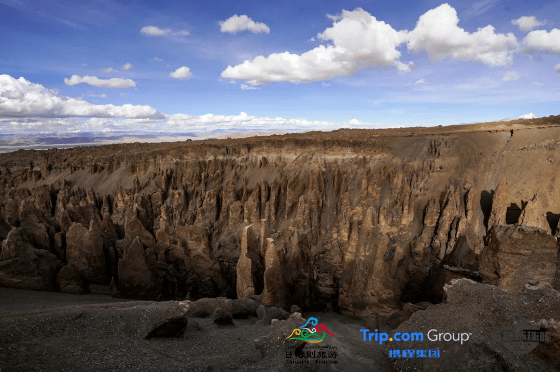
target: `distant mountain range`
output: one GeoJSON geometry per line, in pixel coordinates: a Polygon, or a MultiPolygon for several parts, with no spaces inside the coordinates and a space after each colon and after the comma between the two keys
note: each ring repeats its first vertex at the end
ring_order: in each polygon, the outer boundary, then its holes
{"type": "Polygon", "coordinates": [[[510,121],[522,119],[536,119],[537,117],[532,113],[527,113],[529,114],[522,115],[518,117],[514,118],[510,118],[498,120],[501,121],[510,121]]]}
{"type": "Polygon", "coordinates": [[[43,150],[53,148],[70,148],[80,146],[95,146],[109,144],[129,143],[140,142],[175,142],[192,140],[238,138],[258,136],[263,136],[276,134],[278,135],[288,133],[284,131],[253,131],[241,132],[239,131],[229,132],[222,130],[216,130],[211,132],[199,133],[192,132],[186,133],[144,133],[140,134],[120,133],[114,133],[108,134],[83,132],[85,133],[59,134],[39,134],[33,135],[28,133],[19,135],[11,134],[0,134],[0,153],[15,151],[22,149],[37,150],[43,150]]]}
{"type": "MultiPolygon", "coordinates": [[[[0,133],[0,153],[15,151],[22,149],[41,150],[52,148],[70,148],[78,146],[95,146],[107,144],[129,143],[140,142],[174,142],[192,140],[239,138],[271,135],[275,134],[279,135],[287,133],[286,131],[258,131],[229,130],[220,129],[207,132],[163,133],[151,133],[139,132],[132,134],[128,132],[95,133],[91,132],[75,133],[42,133],[32,134],[28,133],[14,134],[4,134],[0,133]]],[[[537,119],[533,112],[516,118],[499,120],[500,121],[509,121],[521,119],[537,119]]],[[[461,123],[464,124],[476,124],[474,123],[461,123]]],[[[292,132],[303,132],[301,131],[289,131],[292,132]]]]}

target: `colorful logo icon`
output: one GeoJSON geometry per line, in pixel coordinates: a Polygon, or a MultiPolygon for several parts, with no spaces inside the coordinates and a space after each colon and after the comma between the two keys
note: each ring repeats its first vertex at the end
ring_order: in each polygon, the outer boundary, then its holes
{"type": "Polygon", "coordinates": [[[294,340],[299,340],[303,341],[307,343],[318,343],[322,342],[325,338],[327,334],[336,337],[338,336],[329,332],[324,324],[318,324],[318,318],[310,317],[304,325],[298,328],[295,328],[290,335],[285,340],[291,339],[294,340]],[[305,328],[310,324],[313,328],[305,328]]]}

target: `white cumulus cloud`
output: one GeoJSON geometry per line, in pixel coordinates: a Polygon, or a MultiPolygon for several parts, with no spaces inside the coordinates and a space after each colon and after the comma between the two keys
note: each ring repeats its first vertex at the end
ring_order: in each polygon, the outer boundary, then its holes
{"type": "Polygon", "coordinates": [[[531,84],[535,86],[543,86],[544,84],[542,83],[533,81],[531,84]]]}
{"type": "Polygon", "coordinates": [[[509,71],[505,73],[502,79],[503,81],[507,81],[506,82],[519,80],[519,77],[516,71],[509,71]]]}
{"type": "Polygon", "coordinates": [[[512,24],[518,26],[520,30],[525,31],[530,31],[532,30],[536,27],[541,26],[546,24],[546,21],[539,21],[533,16],[523,16],[518,19],[514,20],[511,21],[512,24]]]}
{"type": "Polygon", "coordinates": [[[35,84],[22,77],[16,79],[9,75],[0,75],[0,117],[40,117],[55,118],[78,117],[123,118],[157,118],[163,115],[151,106],[136,106],[129,104],[117,106],[111,104],[97,105],[78,99],[63,96],[39,84],[35,84]]]}
{"type": "Polygon", "coordinates": [[[122,68],[122,69],[126,71],[127,70],[128,70],[132,68],[132,64],[131,63],[127,63],[123,65],[122,68]]]}
{"type": "Polygon", "coordinates": [[[410,51],[417,53],[426,52],[433,62],[448,58],[460,61],[473,61],[492,66],[505,66],[513,64],[513,54],[517,51],[519,44],[513,33],[504,34],[496,33],[494,27],[489,25],[471,34],[458,26],[459,19],[456,10],[446,3],[421,15],[413,31],[404,30],[398,31],[385,22],[378,20],[368,12],[360,8],[351,11],[343,10],[340,15],[327,15],[333,22],[333,26],[318,34],[317,38],[328,43],[327,46],[322,45],[302,54],[294,54],[287,52],[270,54],[269,56],[258,56],[251,61],[247,60],[237,66],[230,66],[220,74],[224,78],[245,80],[252,85],[266,84],[272,82],[286,82],[298,83],[331,79],[335,76],[347,76],[355,74],[363,68],[372,67],[394,66],[401,72],[409,72],[415,65],[411,62],[404,63],[400,61],[401,53],[397,48],[405,42],[410,51]]]}
{"type": "Polygon", "coordinates": [[[224,78],[248,80],[250,84],[254,85],[285,81],[296,83],[326,80],[338,75],[343,76],[351,75],[366,67],[385,66],[395,66],[399,71],[408,72],[413,66],[412,62],[405,64],[399,61],[401,53],[395,48],[404,41],[405,32],[398,32],[385,22],[379,21],[363,9],[359,8],[353,11],[344,10],[339,17],[334,17],[335,21],[332,26],[316,36],[320,39],[326,41],[332,41],[333,45],[326,46],[322,45],[300,55],[287,52],[270,54],[268,57],[258,56],[252,61],[247,60],[243,63],[234,67],[230,66],[220,75],[224,78]]]}
{"type": "Polygon", "coordinates": [[[124,88],[135,87],[136,83],[130,79],[110,78],[112,79],[100,79],[94,76],[85,76],[81,77],[77,75],[72,75],[70,79],[66,78],[64,80],[65,84],[71,86],[83,83],[98,87],[117,88],[124,88]]]}
{"type": "Polygon", "coordinates": [[[416,85],[425,84],[426,82],[427,81],[423,78],[422,78],[418,80],[417,80],[414,85],[416,85]]]}
{"type": "Polygon", "coordinates": [[[190,73],[190,68],[184,66],[179,68],[173,72],[170,73],[170,76],[174,78],[179,79],[190,78],[192,75],[191,71],[190,73]]]}
{"type": "Polygon", "coordinates": [[[156,26],[146,26],[142,28],[140,32],[145,35],[150,36],[160,37],[161,36],[187,36],[190,34],[189,31],[185,30],[172,31],[170,28],[162,29],[156,26]]]}
{"type": "Polygon", "coordinates": [[[103,68],[103,72],[108,73],[112,73],[119,72],[111,67],[109,67],[104,69],[103,68]]]}
{"type": "Polygon", "coordinates": [[[258,88],[254,87],[253,87],[246,84],[241,84],[240,88],[243,90],[253,90],[258,88]]]}
{"type": "Polygon", "coordinates": [[[447,4],[443,4],[438,7],[427,12],[420,17],[414,30],[410,31],[406,36],[408,49],[417,53],[425,50],[432,61],[438,61],[448,57],[461,61],[473,61],[482,63],[492,66],[502,66],[511,65],[513,61],[513,48],[518,45],[517,39],[512,33],[504,34],[496,34],[493,26],[489,25],[479,29],[473,33],[468,32],[458,26],[459,19],[456,10],[447,4]]]}
{"type": "Polygon", "coordinates": [[[548,32],[544,30],[540,30],[532,31],[524,38],[524,44],[527,51],[545,51],[549,52],[560,53],[560,29],[555,28],[548,32]]]}
{"type": "Polygon", "coordinates": [[[224,33],[230,33],[235,34],[239,32],[247,30],[253,33],[270,33],[270,28],[266,24],[259,22],[254,21],[246,15],[237,16],[237,14],[224,21],[220,21],[220,31],[224,33]]]}
{"type": "Polygon", "coordinates": [[[559,64],[554,67],[554,68],[557,73],[560,73],[560,64],[559,64]]]}

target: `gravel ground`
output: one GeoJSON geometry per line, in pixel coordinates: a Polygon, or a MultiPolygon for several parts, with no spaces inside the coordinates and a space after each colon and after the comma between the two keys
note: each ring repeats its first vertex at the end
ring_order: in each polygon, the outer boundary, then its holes
{"type": "MultiPolygon", "coordinates": [[[[277,322],[270,326],[256,325],[258,318],[235,319],[235,326],[218,326],[209,318],[190,318],[185,335],[178,338],[164,338],[145,340],[141,337],[143,315],[159,306],[157,302],[119,300],[103,294],[73,295],[49,292],[37,292],[0,288],[0,372],[15,371],[258,371],[390,371],[390,365],[379,348],[362,342],[359,330],[364,327],[360,321],[346,318],[334,313],[309,313],[304,316],[315,316],[339,337],[328,336],[320,345],[337,351],[336,358],[325,359],[337,364],[317,364],[313,358],[286,357],[287,347],[282,341],[298,323],[277,322]],[[289,360],[297,362],[308,361],[310,364],[291,364],[289,360]]],[[[317,350],[308,344],[303,348],[303,352],[317,350]]]]}

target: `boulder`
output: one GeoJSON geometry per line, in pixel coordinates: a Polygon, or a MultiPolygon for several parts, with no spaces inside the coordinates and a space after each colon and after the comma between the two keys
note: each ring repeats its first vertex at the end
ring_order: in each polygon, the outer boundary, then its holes
{"type": "Polygon", "coordinates": [[[284,320],[288,319],[291,314],[284,310],[276,307],[266,307],[262,305],[258,307],[257,313],[259,320],[258,324],[265,325],[270,325],[273,319],[284,320]]]}
{"type": "Polygon", "coordinates": [[[228,311],[221,308],[216,308],[212,316],[212,318],[213,322],[219,325],[234,325],[232,313],[228,311]]]}
{"type": "Polygon", "coordinates": [[[235,300],[234,301],[243,305],[248,308],[249,312],[248,314],[251,316],[257,317],[257,311],[259,307],[262,305],[258,302],[250,298],[239,298],[235,300]]]}
{"type": "Polygon", "coordinates": [[[144,340],[158,337],[179,337],[183,335],[188,323],[188,319],[187,315],[189,308],[189,302],[166,301],[164,302],[159,302],[151,306],[146,308],[140,321],[143,325],[141,333],[144,340]]]}

